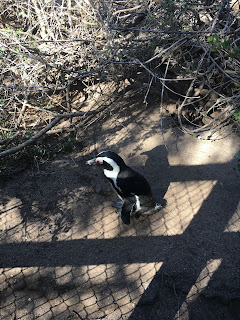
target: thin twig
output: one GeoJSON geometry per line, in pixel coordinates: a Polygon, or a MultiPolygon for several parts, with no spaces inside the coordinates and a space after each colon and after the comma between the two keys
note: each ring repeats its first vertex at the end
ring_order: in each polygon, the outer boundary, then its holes
{"type": "MultiPolygon", "coordinates": [[[[178,109],[178,114],[177,112],[178,117],[178,121],[182,129],[185,130],[183,126],[181,117],[182,113],[182,110],[184,106],[187,99],[187,97],[186,97],[181,104],[178,109]]],[[[189,95],[193,88],[195,82],[197,78],[197,74],[196,74],[195,78],[192,80],[191,84],[188,89],[187,92],[187,96],[189,95]]],[[[201,67],[204,60],[205,56],[207,53],[206,51],[205,54],[202,56],[200,61],[199,61],[196,73],[200,70],[201,67]]]]}
{"type": "Polygon", "coordinates": [[[147,103],[147,101],[146,100],[150,90],[152,83],[153,79],[155,78],[152,76],[148,86],[148,88],[144,98],[143,103],[147,103]]]}
{"type": "Polygon", "coordinates": [[[49,110],[42,108],[31,105],[27,103],[24,102],[26,101],[22,101],[16,96],[15,95],[15,99],[19,102],[23,104],[24,104],[25,107],[37,110],[43,112],[51,114],[52,116],[56,116],[58,115],[57,113],[50,110],[49,110]]]}
{"type": "MultiPolygon", "coordinates": [[[[135,57],[126,56],[131,60],[132,60],[136,61],[139,64],[153,77],[161,81],[161,84],[164,80],[164,82],[168,81],[172,81],[173,79],[165,79],[158,76],[152,72],[149,68],[145,66],[145,64],[140,61],[140,60],[135,57]]],[[[183,95],[175,91],[170,88],[165,84],[163,85],[170,91],[177,95],[182,97],[186,99],[190,98],[193,99],[197,99],[200,97],[192,97],[183,95]]],[[[188,80],[191,80],[196,78],[188,78],[188,80]]],[[[174,78],[174,81],[179,80],[174,78]]],[[[183,79],[186,80],[186,79],[187,78],[183,79]]],[[[181,80],[183,80],[182,78],[181,80]]]]}
{"type": "MultiPolygon", "coordinates": [[[[71,113],[71,106],[70,95],[70,91],[69,93],[70,86],[68,85],[66,89],[66,98],[67,112],[70,113],[71,113]]],[[[70,123],[70,127],[72,124],[72,117],[69,118],[70,123]]]]}
{"type": "MultiPolygon", "coordinates": [[[[211,55],[210,53],[209,56],[210,59],[214,64],[226,77],[230,79],[235,83],[240,84],[240,80],[239,82],[237,79],[232,78],[229,74],[224,71],[211,55]]],[[[202,48],[207,55],[209,52],[204,46],[199,39],[199,42],[202,48]]]]}
{"type": "Polygon", "coordinates": [[[217,21],[219,17],[220,13],[222,10],[223,6],[223,2],[222,2],[220,7],[214,20],[210,31],[211,33],[212,34],[215,27],[217,21]]]}
{"type": "MultiPolygon", "coordinates": [[[[18,128],[23,119],[27,105],[27,98],[26,96],[23,102],[21,100],[22,106],[19,117],[18,118],[16,123],[16,127],[18,128]]],[[[16,100],[20,101],[19,99],[16,100]]]]}
{"type": "Polygon", "coordinates": [[[148,60],[144,62],[147,63],[148,63],[152,61],[157,58],[158,58],[168,51],[174,48],[175,51],[178,47],[177,45],[177,47],[175,46],[181,42],[184,42],[182,43],[181,44],[181,45],[187,41],[188,37],[183,37],[185,38],[182,38],[175,42],[170,46],[167,48],[161,51],[151,58],[148,60]]]}
{"type": "Polygon", "coordinates": [[[120,10],[118,10],[114,12],[113,13],[112,15],[114,16],[119,14],[120,13],[128,12],[131,11],[135,11],[141,8],[142,6],[143,5],[139,5],[134,7],[129,8],[125,8],[120,10]]]}
{"type": "MultiPolygon", "coordinates": [[[[177,30],[165,30],[147,29],[134,28],[120,27],[112,27],[112,30],[119,31],[117,30],[127,31],[131,31],[135,32],[136,31],[144,33],[148,32],[151,33],[157,33],[159,36],[163,34],[196,34],[194,35],[201,34],[210,34],[211,32],[212,31],[208,30],[196,30],[198,31],[192,30],[185,31],[177,30]]],[[[217,32],[213,32],[211,34],[218,33],[219,32],[215,31],[217,32]]],[[[229,33],[232,34],[234,34],[234,32],[229,33]]]]}
{"type": "MultiPolygon", "coordinates": [[[[169,150],[166,143],[164,136],[163,127],[163,99],[165,83],[165,80],[163,80],[162,85],[161,95],[160,110],[160,119],[161,131],[163,139],[164,144],[166,149],[169,151],[169,150]]],[[[172,54],[172,52],[170,56],[169,56],[165,71],[164,75],[164,79],[166,78],[168,69],[169,68],[169,64],[171,59],[172,54]]]]}

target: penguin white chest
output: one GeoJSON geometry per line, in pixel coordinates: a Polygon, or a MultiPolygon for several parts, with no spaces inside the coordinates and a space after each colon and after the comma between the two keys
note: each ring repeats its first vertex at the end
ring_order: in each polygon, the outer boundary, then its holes
{"type": "Polygon", "coordinates": [[[98,157],[99,161],[103,162],[104,161],[108,163],[112,168],[112,170],[104,169],[103,171],[105,176],[113,181],[114,185],[118,190],[120,188],[117,185],[117,178],[120,171],[120,168],[113,159],[106,157],[98,157]]]}
{"type": "Polygon", "coordinates": [[[105,176],[113,181],[115,187],[118,188],[117,183],[117,178],[118,174],[120,171],[120,169],[118,169],[118,171],[116,167],[115,169],[111,171],[106,169],[104,169],[104,174],[105,176]]]}

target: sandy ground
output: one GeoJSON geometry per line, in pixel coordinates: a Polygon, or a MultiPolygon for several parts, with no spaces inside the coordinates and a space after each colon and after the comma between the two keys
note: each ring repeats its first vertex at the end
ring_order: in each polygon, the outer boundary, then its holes
{"type": "Polygon", "coordinates": [[[237,164],[236,155],[240,148],[239,138],[232,134],[215,142],[205,141],[183,134],[175,127],[170,126],[164,117],[164,137],[169,150],[165,148],[161,132],[159,109],[139,104],[135,96],[128,93],[127,100],[121,107],[121,112],[113,111],[103,123],[99,123],[83,137],[84,149],[80,143],[74,154],[58,156],[54,161],[45,163],[37,169],[29,169],[1,183],[0,200],[0,229],[1,233],[0,256],[0,320],[60,319],[102,319],[111,320],[124,319],[139,320],[156,319],[167,320],[176,319],[211,320],[240,319],[240,213],[239,209],[240,181],[234,170],[237,164]],[[158,201],[166,207],[150,217],[132,218],[130,226],[123,225],[111,205],[117,197],[98,168],[85,166],[85,161],[104,149],[118,152],[128,164],[147,178],[158,201]]]}

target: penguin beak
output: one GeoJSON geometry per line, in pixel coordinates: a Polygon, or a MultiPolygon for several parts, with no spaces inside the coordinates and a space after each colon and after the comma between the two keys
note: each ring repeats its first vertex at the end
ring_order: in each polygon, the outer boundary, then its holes
{"type": "Polygon", "coordinates": [[[100,162],[98,158],[95,158],[91,159],[87,161],[86,162],[87,165],[100,165],[103,163],[101,162],[100,162]]]}
{"type": "Polygon", "coordinates": [[[86,162],[87,165],[96,165],[97,164],[96,159],[97,158],[92,158],[94,159],[91,159],[87,161],[86,162]]]}

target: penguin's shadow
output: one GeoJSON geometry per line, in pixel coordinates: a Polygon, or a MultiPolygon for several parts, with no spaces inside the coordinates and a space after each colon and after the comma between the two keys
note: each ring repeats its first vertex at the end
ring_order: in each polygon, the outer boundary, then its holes
{"type": "Polygon", "coordinates": [[[148,181],[152,189],[152,191],[156,201],[164,207],[166,206],[166,201],[164,198],[170,184],[170,166],[168,160],[168,153],[164,145],[160,145],[149,151],[141,153],[141,155],[147,155],[147,159],[144,167],[142,168],[136,167],[135,170],[144,175],[144,176],[148,181]]]}

